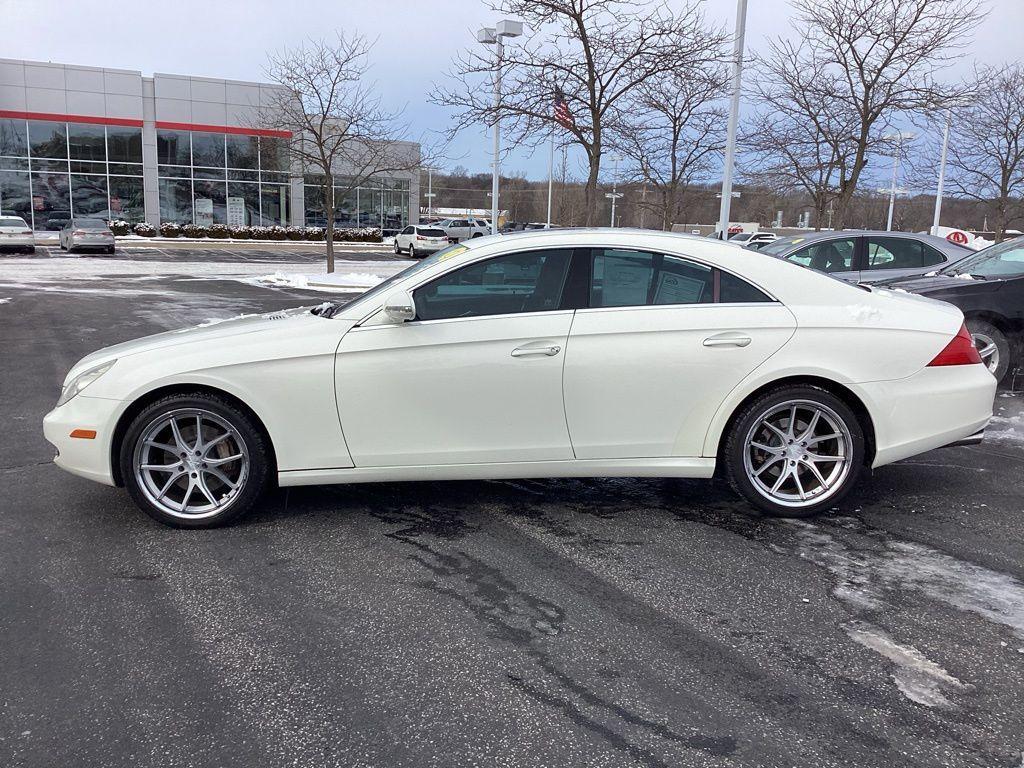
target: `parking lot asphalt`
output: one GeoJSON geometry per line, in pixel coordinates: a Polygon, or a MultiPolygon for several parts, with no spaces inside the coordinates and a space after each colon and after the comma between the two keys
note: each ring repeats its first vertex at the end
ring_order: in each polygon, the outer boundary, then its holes
{"type": "MultiPolygon", "coordinates": [[[[1024,407],[1011,392],[997,398],[998,418],[981,446],[937,451],[878,470],[829,515],[801,522],[760,519],[719,482],[642,479],[438,482],[276,490],[260,510],[233,527],[208,532],[164,529],[137,510],[124,492],[72,477],[56,468],[40,427],[67,369],[84,354],[109,344],[214,318],[320,302],[325,294],[254,284],[220,253],[198,273],[196,252],[137,255],[129,249],[103,264],[40,253],[35,261],[0,259],[0,596],[0,766],[1021,766],[1024,746],[1024,407]]],[[[290,254],[281,270],[316,260],[290,254]]]]}

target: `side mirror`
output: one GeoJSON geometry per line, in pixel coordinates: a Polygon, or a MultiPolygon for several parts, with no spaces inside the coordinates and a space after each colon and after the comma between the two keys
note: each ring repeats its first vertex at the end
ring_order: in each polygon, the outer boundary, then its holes
{"type": "Polygon", "coordinates": [[[388,318],[395,323],[400,323],[415,320],[415,305],[411,294],[407,291],[398,291],[388,296],[384,304],[384,311],[388,318]]]}

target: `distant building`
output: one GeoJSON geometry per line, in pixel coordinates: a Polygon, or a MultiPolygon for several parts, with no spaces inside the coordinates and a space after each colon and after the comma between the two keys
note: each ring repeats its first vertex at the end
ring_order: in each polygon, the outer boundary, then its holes
{"type": "MultiPolygon", "coordinates": [[[[258,115],[276,85],[158,73],[146,78],[141,72],[18,60],[0,59],[0,214],[18,214],[37,230],[58,229],[70,217],[120,218],[131,222],[254,225],[325,225],[321,188],[314,177],[304,178],[288,157],[285,132],[261,129],[258,115]]],[[[418,220],[419,172],[393,174],[364,185],[343,199],[339,188],[335,219],[339,226],[368,226],[394,229],[418,220]]],[[[419,144],[407,143],[409,152],[418,156],[419,144]]]]}

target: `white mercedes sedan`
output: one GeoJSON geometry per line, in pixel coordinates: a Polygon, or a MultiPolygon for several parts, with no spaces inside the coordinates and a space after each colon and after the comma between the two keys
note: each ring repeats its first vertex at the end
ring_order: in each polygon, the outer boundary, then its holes
{"type": "Polygon", "coordinates": [[[74,474],[126,489],[145,512],[170,526],[199,527],[224,524],[253,507],[268,486],[429,480],[617,476],[708,478],[720,472],[752,505],[771,515],[806,516],[836,504],[854,485],[860,472],[943,446],[978,442],[991,416],[996,382],[979,358],[957,307],[908,294],[852,285],[787,262],[711,239],[644,231],[599,229],[542,231],[477,239],[430,256],[349,303],[296,309],[153,336],[99,350],[70,369],[56,408],[44,418],[45,437],[58,449],[55,463],[74,474]]]}

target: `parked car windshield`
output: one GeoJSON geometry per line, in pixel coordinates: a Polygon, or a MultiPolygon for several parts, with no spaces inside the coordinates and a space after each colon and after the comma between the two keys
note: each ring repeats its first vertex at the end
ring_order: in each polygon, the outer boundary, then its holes
{"type": "Polygon", "coordinates": [[[92,219],[84,218],[82,219],[75,219],[73,223],[76,228],[87,229],[96,229],[105,230],[108,228],[105,221],[98,219],[92,219]]]}
{"type": "Polygon", "coordinates": [[[1012,277],[1024,275],[1024,236],[985,248],[975,255],[958,261],[940,271],[942,274],[955,275],[965,274],[988,278],[1012,277]]]}
{"type": "Polygon", "coordinates": [[[762,247],[758,248],[760,252],[775,256],[787,251],[792,247],[799,244],[807,239],[806,236],[799,235],[797,236],[790,236],[779,238],[767,243],[762,247]]]}
{"type": "Polygon", "coordinates": [[[19,218],[0,218],[0,227],[27,227],[27,223],[23,220],[19,218]]]}

